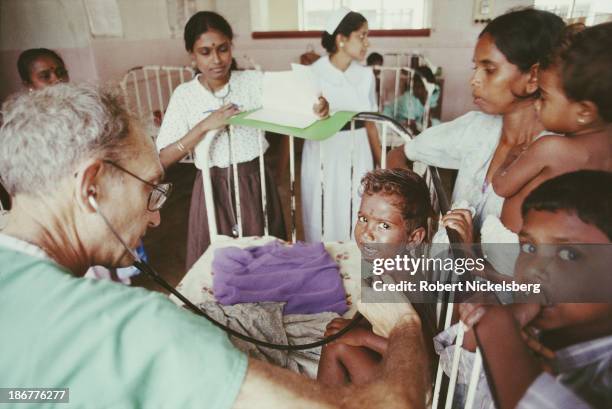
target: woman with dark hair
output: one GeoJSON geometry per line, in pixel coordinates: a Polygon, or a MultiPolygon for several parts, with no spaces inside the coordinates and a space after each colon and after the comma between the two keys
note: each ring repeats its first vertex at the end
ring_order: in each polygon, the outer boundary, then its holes
{"type": "Polygon", "coordinates": [[[41,89],[47,86],[62,82],[69,82],[69,76],[63,60],[55,51],[44,48],[37,48],[23,51],[18,58],[17,67],[22,83],[31,91],[41,89]]]}
{"type": "MultiPolygon", "coordinates": [[[[380,145],[376,128],[373,123],[368,123],[365,127],[359,123],[352,132],[349,125],[335,136],[323,141],[306,141],[303,152],[301,178],[303,222],[306,241],[321,241],[321,184],[319,180],[321,159],[324,169],[323,181],[324,187],[324,232],[325,240],[350,240],[351,222],[356,220],[359,182],[362,176],[380,162],[380,145]],[[351,195],[353,205],[351,214],[351,195]],[[353,171],[351,175],[351,163],[353,171]]],[[[360,14],[344,8],[332,12],[322,37],[322,44],[329,54],[321,58],[311,66],[319,81],[323,96],[329,101],[331,111],[377,111],[375,80],[372,68],[363,66],[358,61],[364,61],[369,44],[367,20],[360,14]]]]}
{"type": "MultiPolygon", "coordinates": [[[[17,69],[20,77],[23,84],[30,92],[63,82],[69,82],[69,76],[63,60],[55,51],[44,48],[36,48],[23,51],[19,56],[17,63],[17,69]]],[[[11,200],[9,195],[0,182],[0,212],[11,207],[11,200]]],[[[2,121],[0,119],[0,126],[2,121]]]]}
{"type": "MultiPolygon", "coordinates": [[[[232,186],[238,186],[241,200],[242,231],[244,235],[261,235],[264,231],[264,221],[261,197],[261,184],[258,159],[260,151],[257,129],[237,126],[231,128],[231,132],[226,126],[226,119],[242,110],[258,109],[262,103],[263,73],[256,71],[231,71],[233,30],[227,21],[216,12],[202,11],[192,16],[186,24],[184,32],[185,47],[198,71],[194,79],[177,87],[172,94],[157,140],[161,162],[166,169],[194,150],[198,167],[198,145],[210,130],[221,129],[212,144],[210,151],[210,169],[216,206],[215,210],[219,234],[237,236],[237,213],[233,202],[234,190],[232,186]],[[232,162],[238,166],[238,179],[234,185],[231,167],[232,162]]],[[[198,171],[194,184],[189,219],[187,257],[186,264],[189,269],[204,252],[210,243],[204,198],[202,174],[198,171]]],[[[266,172],[267,210],[270,234],[280,238],[285,238],[285,229],[276,185],[270,176],[270,172],[266,172]]],[[[327,104],[323,101],[314,110],[323,116],[327,115],[327,104]]],[[[268,149],[268,143],[263,140],[263,150],[268,149]]]]}
{"type": "MultiPolygon", "coordinates": [[[[538,72],[540,63],[545,62],[552,51],[565,25],[561,18],[549,12],[533,9],[520,9],[500,16],[491,21],[480,33],[474,52],[474,71],[470,83],[475,104],[479,106],[481,112],[470,112],[452,121],[428,129],[390,155],[389,166],[402,166],[407,158],[443,168],[458,169],[458,176],[454,188],[452,201],[463,207],[472,207],[475,211],[474,225],[478,232],[482,230],[482,242],[492,239],[499,244],[502,235],[507,238],[499,219],[504,199],[494,192],[490,181],[502,164],[527,147],[545,131],[536,114],[536,103],[538,95],[538,72]],[[496,216],[489,218],[486,228],[483,224],[487,216],[496,216]]],[[[459,210],[443,217],[443,224],[460,230],[464,239],[472,240],[469,211],[459,210]]]]}

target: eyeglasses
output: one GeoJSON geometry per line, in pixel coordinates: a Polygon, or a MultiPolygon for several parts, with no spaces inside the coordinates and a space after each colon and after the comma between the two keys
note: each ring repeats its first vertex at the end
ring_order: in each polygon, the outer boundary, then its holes
{"type": "Polygon", "coordinates": [[[135,178],[148,186],[152,187],[152,191],[149,195],[148,200],[147,209],[152,212],[160,210],[163,207],[172,191],[172,183],[168,183],[154,184],[143,179],[133,173],[111,161],[105,160],[104,162],[111,165],[135,178]]]}

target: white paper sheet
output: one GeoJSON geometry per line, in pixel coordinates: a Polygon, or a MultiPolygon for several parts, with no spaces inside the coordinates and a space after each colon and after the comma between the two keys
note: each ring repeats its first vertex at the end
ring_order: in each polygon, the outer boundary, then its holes
{"type": "Polygon", "coordinates": [[[274,123],[281,125],[302,128],[306,128],[319,119],[313,111],[313,105],[317,103],[320,90],[310,67],[292,63],[292,71],[268,72],[264,73],[263,88],[262,108],[250,114],[247,118],[257,120],[274,123]]]}
{"type": "Polygon", "coordinates": [[[102,36],[119,37],[123,36],[122,23],[118,5],[116,0],[85,0],[85,6],[89,22],[91,34],[95,37],[102,36]]]}

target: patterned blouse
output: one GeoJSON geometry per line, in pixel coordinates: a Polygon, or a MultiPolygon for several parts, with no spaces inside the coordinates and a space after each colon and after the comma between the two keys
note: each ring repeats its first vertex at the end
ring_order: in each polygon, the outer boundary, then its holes
{"type": "MultiPolygon", "coordinates": [[[[179,86],[174,90],[164,117],[156,143],[159,150],[181,139],[191,129],[215,110],[228,103],[235,103],[241,111],[246,111],[261,107],[262,97],[263,73],[258,71],[233,71],[229,81],[224,87],[213,94],[199,82],[199,73],[194,79],[179,86]]],[[[236,163],[249,162],[260,155],[259,130],[240,126],[231,126],[229,136],[227,128],[217,136],[210,149],[210,166],[228,167],[231,162],[231,154],[236,163]]],[[[262,148],[264,152],[269,146],[266,140],[262,137],[262,148]]],[[[196,145],[195,154],[195,161],[198,168],[198,157],[200,153],[196,145]]]]}

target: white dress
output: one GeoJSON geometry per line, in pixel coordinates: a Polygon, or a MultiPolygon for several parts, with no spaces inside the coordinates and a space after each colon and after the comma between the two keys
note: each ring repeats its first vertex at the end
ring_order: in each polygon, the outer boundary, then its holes
{"type": "MultiPolygon", "coordinates": [[[[364,174],[373,169],[373,159],[365,127],[354,131],[342,131],[323,141],[306,141],[303,149],[301,175],[302,210],[305,236],[305,241],[331,241],[350,240],[360,202],[359,193],[360,180],[364,174]],[[321,226],[321,162],[323,167],[324,206],[323,237],[321,226]],[[352,196],[351,193],[351,162],[352,166],[352,196]],[[351,212],[351,195],[352,197],[352,215],[351,212]]],[[[338,111],[377,111],[375,79],[372,69],[353,61],[346,71],[342,72],[332,65],[327,56],[321,58],[312,65],[313,71],[320,84],[323,96],[328,100],[331,113],[338,111]]]]}

